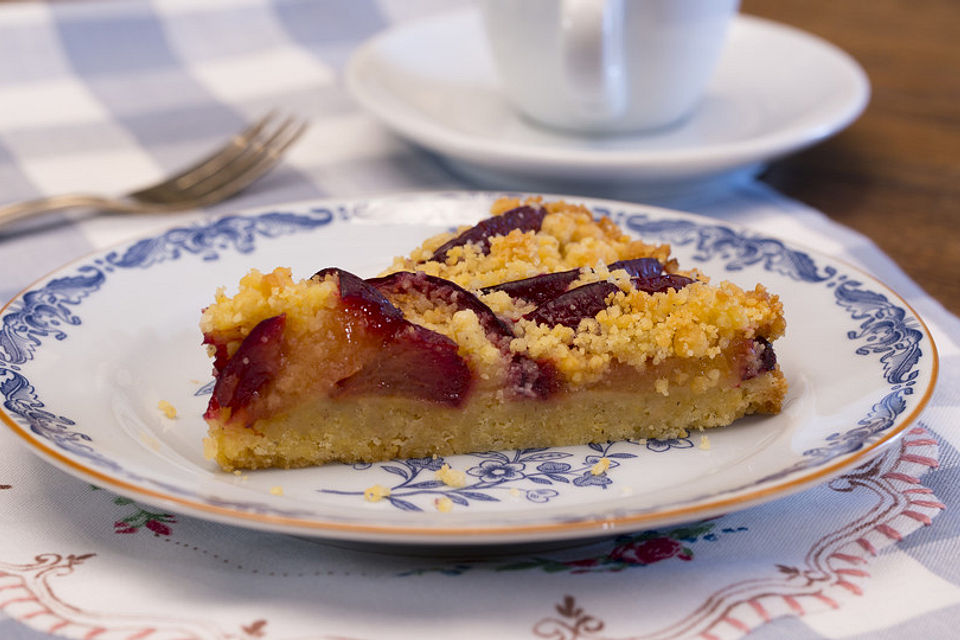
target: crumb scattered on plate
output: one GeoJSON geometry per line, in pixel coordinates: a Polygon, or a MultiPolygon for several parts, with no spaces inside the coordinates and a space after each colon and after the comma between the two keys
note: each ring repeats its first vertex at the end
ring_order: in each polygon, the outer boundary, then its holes
{"type": "Polygon", "coordinates": [[[445,496],[441,496],[435,500],[435,506],[438,511],[445,513],[451,511],[453,507],[453,503],[451,499],[445,496]]]}
{"type": "Polygon", "coordinates": [[[435,477],[446,485],[455,488],[459,488],[465,486],[466,482],[465,472],[453,469],[445,462],[440,469],[435,472],[435,477]]]}
{"type": "Polygon", "coordinates": [[[177,418],[177,411],[175,407],[169,402],[165,400],[160,400],[157,406],[160,411],[164,414],[166,418],[171,419],[177,418]]]}
{"type": "Polygon", "coordinates": [[[379,502],[382,498],[390,496],[391,492],[389,488],[376,484],[364,490],[364,499],[369,502],[379,502]]]}
{"type": "Polygon", "coordinates": [[[610,467],[610,461],[607,457],[602,457],[592,466],[590,471],[592,475],[597,476],[602,474],[606,472],[610,467]]]}

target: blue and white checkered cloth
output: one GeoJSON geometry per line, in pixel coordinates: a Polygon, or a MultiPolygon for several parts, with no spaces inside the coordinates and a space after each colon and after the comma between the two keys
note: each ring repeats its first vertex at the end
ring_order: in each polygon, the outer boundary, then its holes
{"type": "MultiPolygon", "coordinates": [[[[950,638],[960,624],[960,431],[960,322],[921,290],[869,240],[747,178],[735,178],[709,193],[661,198],[655,204],[717,217],[809,245],[864,267],[897,291],[927,320],[940,348],[940,383],[909,442],[925,455],[888,454],[885,464],[909,469],[919,483],[890,495],[914,504],[915,523],[862,556],[836,552],[823,562],[847,562],[830,590],[803,589],[817,584],[816,545],[791,528],[791,518],[822,524],[824,536],[838,529],[837,511],[870,503],[840,503],[839,492],[826,486],[718,521],[696,562],[659,562],[645,573],[562,576],[501,571],[495,566],[371,555],[179,517],[175,528],[147,508],[99,492],[35,459],[5,430],[0,435],[0,639],[23,640],[59,635],[94,638],[396,638],[437,636],[484,637],[624,638],[670,627],[655,637],[752,638],[950,638]],[[676,610],[645,611],[645,589],[669,590],[681,571],[718,589],[714,605],[729,603],[729,609],[689,614],[687,593],[676,593],[676,610]],[[738,600],[731,595],[757,575],[780,574],[776,606],[769,594],[738,600]],[[136,535],[117,535],[117,509],[153,524],[136,535]],[[270,570],[245,570],[249,559],[269,554],[270,570]]],[[[310,119],[310,130],[275,171],[213,212],[324,197],[472,188],[433,156],[401,140],[359,110],[343,86],[341,70],[358,43],[399,21],[451,7],[444,0],[162,0],[126,2],[0,3],[0,204],[76,190],[115,193],[156,180],[213,148],[246,124],[277,106],[310,119]]],[[[114,217],[64,212],[0,233],[0,296],[6,301],[39,276],[86,252],[198,214],[114,217]]]]}

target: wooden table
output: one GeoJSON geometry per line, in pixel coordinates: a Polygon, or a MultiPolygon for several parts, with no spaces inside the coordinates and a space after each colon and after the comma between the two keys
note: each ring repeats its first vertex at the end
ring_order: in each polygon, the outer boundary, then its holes
{"type": "Polygon", "coordinates": [[[868,3],[849,0],[742,0],[742,12],[784,22],[820,36],[850,53],[865,69],[872,83],[872,99],[863,116],[844,132],[822,144],[771,165],[762,178],[782,192],[820,210],[835,220],[868,235],[926,290],[955,314],[960,314],[960,0],[874,0],[868,3]]]}

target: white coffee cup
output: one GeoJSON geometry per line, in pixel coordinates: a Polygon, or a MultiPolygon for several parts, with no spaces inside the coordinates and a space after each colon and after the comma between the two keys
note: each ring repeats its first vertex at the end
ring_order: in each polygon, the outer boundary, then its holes
{"type": "Polygon", "coordinates": [[[729,23],[738,10],[740,0],[485,0],[482,5],[486,32],[505,96],[520,112],[546,125],[571,131],[620,133],[667,127],[687,117],[699,102],[714,70],[724,44],[729,23]]]}

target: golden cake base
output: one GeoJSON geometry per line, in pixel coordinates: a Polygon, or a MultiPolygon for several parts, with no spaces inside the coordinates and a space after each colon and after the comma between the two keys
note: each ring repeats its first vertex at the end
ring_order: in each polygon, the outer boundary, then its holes
{"type": "Polygon", "coordinates": [[[474,393],[462,408],[448,408],[420,400],[393,397],[319,398],[288,413],[256,422],[256,429],[211,423],[205,452],[225,470],[304,467],[331,462],[352,463],[451,455],[471,452],[571,445],[627,439],[686,437],[689,431],[727,425],[742,416],[755,413],[778,413],[787,385],[779,368],[730,387],[721,386],[695,391],[690,385],[670,387],[668,396],[654,390],[639,392],[605,389],[558,394],[546,400],[530,399],[503,400],[499,393],[474,393]]]}

